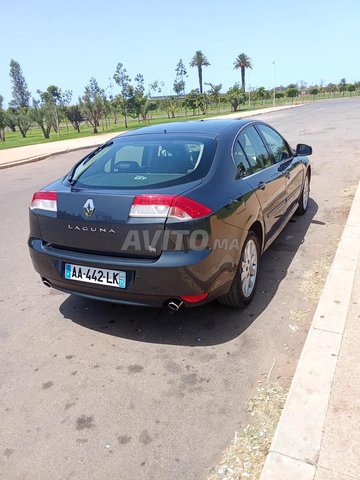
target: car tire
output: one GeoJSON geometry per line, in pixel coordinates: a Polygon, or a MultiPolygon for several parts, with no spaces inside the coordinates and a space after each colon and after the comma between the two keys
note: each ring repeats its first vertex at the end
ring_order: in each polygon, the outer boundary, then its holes
{"type": "Polygon", "coordinates": [[[245,240],[242,250],[239,263],[231,286],[227,293],[218,298],[219,303],[229,307],[242,308],[251,302],[255,294],[259,267],[260,253],[259,239],[251,230],[245,240]]]}
{"type": "Polygon", "coordinates": [[[308,207],[310,190],[310,176],[307,172],[304,182],[303,188],[301,194],[299,198],[299,205],[295,213],[297,215],[304,215],[306,212],[308,207]]]}

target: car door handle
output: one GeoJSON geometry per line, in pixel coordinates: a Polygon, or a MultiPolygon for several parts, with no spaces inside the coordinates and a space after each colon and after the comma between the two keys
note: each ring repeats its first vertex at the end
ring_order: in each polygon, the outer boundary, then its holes
{"type": "Polygon", "coordinates": [[[266,186],[265,182],[261,181],[258,183],[258,189],[265,190],[266,186]]]}

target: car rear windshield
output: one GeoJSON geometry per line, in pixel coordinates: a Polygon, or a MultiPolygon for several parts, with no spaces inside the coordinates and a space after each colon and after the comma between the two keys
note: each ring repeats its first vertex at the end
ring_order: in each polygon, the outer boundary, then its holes
{"type": "Polygon", "coordinates": [[[188,182],[201,178],[207,174],[214,157],[217,143],[214,138],[202,136],[164,133],[155,135],[142,135],[126,136],[115,139],[84,159],[75,169],[72,176],[72,182],[79,186],[98,188],[134,188],[138,189],[157,186],[165,187],[188,182]]]}

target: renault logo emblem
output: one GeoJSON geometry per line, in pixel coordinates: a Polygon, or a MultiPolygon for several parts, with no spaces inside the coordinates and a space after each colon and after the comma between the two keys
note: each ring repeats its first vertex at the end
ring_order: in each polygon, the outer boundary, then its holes
{"type": "Polygon", "coordinates": [[[94,203],[92,199],[88,199],[84,205],[83,208],[85,215],[88,217],[92,216],[93,212],[94,214],[95,208],[94,203]]]}

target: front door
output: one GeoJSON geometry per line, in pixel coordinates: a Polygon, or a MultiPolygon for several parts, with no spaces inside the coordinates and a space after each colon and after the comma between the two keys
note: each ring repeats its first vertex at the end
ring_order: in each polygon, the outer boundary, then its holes
{"type": "Polygon", "coordinates": [[[267,149],[261,137],[254,126],[248,126],[240,132],[238,140],[251,166],[253,174],[243,179],[250,184],[255,191],[262,209],[265,228],[266,230],[266,238],[269,239],[279,227],[283,221],[285,209],[285,177],[279,170],[277,165],[273,163],[272,158],[267,149]]]}
{"type": "Polygon", "coordinates": [[[282,136],[272,128],[266,125],[259,124],[256,127],[260,132],[273,156],[273,159],[280,173],[284,176],[286,188],[285,193],[285,214],[290,213],[298,200],[300,195],[303,182],[303,175],[304,175],[302,163],[296,156],[295,158],[289,146],[282,136]]]}

